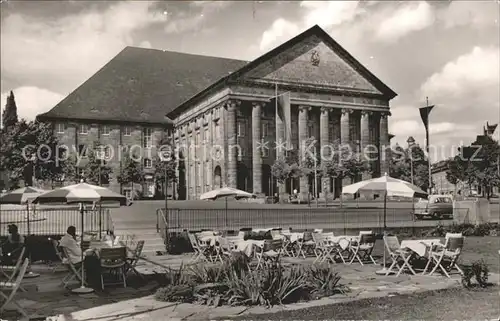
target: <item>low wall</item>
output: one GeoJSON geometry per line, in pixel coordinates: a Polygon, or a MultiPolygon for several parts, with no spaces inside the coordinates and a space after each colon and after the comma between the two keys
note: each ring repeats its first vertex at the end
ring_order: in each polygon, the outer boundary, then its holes
{"type": "Polygon", "coordinates": [[[481,198],[473,200],[453,201],[453,219],[456,224],[466,223],[475,225],[490,222],[491,210],[489,201],[481,198]]]}

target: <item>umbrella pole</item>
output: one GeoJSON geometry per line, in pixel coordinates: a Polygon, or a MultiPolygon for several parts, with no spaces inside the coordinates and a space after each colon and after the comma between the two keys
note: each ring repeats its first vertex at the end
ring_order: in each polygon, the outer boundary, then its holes
{"type": "MultiPolygon", "coordinates": [[[[41,276],[39,275],[41,274],[33,273],[31,270],[31,261],[32,263],[31,254],[31,246],[28,246],[29,267],[30,271],[24,276],[27,278],[33,278],[41,276]]],[[[29,215],[30,217],[29,206],[29,202],[26,203],[27,209],[27,239],[31,238],[30,237],[30,220],[29,215]]]]}
{"type": "Polygon", "coordinates": [[[85,286],[84,257],[83,237],[84,229],[84,210],[83,203],[80,203],[81,225],[81,238],[80,242],[81,250],[81,286],[78,288],[72,290],[73,293],[84,294],[88,293],[92,293],[94,291],[92,288],[88,288],[85,286]]]}
{"type": "Polygon", "coordinates": [[[380,270],[376,271],[376,274],[381,275],[393,274],[393,272],[387,273],[389,272],[387,268],[386,267],[386,255],[385,238],[387,234],[386,227],[386,215],[387,195],[387,190],[384,194],[384,222],[383,241],[384,245],[383,250],[384,248],[383,255],[383,268],[380,270]]]}
{"type": "Polygon", "coordinates": [[[225,198],[225,225],[227,231],[228,219],[228,204],[227,195],[225,198]]]}

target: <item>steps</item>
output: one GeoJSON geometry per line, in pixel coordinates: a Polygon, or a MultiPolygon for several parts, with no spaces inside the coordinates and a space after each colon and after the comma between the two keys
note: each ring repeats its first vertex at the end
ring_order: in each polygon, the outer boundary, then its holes
{"type": "Polygon", "coordinates": [[[156,225],[156,213],[148,210],[141,209],[140,203],[136,203],[129,207],[124,207],[117,209],[111,209],[110,213],[113,224],[114,232],[115,235],[134,235],[135,241],[144,240],[145,242],[142,254],[147,257],[151,257],[155,256],[159,253],[164,253],[166,252],[164,241],[160,234],[157,232],[156,225]]]}

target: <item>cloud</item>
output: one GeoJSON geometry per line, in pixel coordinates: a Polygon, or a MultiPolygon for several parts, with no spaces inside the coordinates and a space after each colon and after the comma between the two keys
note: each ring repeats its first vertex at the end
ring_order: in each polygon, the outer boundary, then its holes
{"type": "Polygon", "coordinates": [[[305,10],[302,21],[295,23],[283,18],[276,19],[272,24],[262,35],[259,46],[261,51],[266,51],[288,40],[292,37],[316,24],[325,29],[353,20],[358,15],[364,12],[359,5],[359,1],[302,1],[299,6],[305,10]]]}
{"type": "Polygon", "coordinates": [[[148,49],[152,48],[152,46],[150,42],[148,41],[142,41],[139,45],[139,47],[148,49]]]}
{"type": "Polygon", "coordinates": [[[300,32],[298,26],[284,19],[281,18],[274,21],[271,27],[263,33],[260,44],[260,49],[263,51],[269,48],[276,43],[278,39],[287,39],[295,35],[300,32]]]}
{"type": "Polygon", "coordinates": [[[168,22],[164,29],[167,34],[178,33],[182,33],[192,31],[197,31],[202,28],[204,23],[211,15],[224,9],[233,4],[233,1],[193,1],[189,3],[189,7],[192,9],[194,8],[195,12],[191,14],[192,10],[183,11],[170,17],[168,22]]]}
{"type": "Polygon", "coordinates": [[[382,41],[393,42],[412,32],[422,30],[428,27],[434,23],[435,18],[433,9],[430,4],[424,1],[418,2],[411,2],[403,6],[395,11],[381,23],[376,32],[376,37],[382,41]]]}
{"type": "Polygon", "coordinates": [[[445,10],[439,12],[438,19],[444,24],[445,28],[452,28],[462,26],[480,28],[498,25],[499,15],[499,3],[494,1],[484,1],[479,5],[473,5],[466,1],[452,1],[445,10]]]}
{"type": "Polygon", "coordinates": [[[151,10],[153,3],[140,1],[115,2],[105,10],[98,12],[92,7],[77,14],[72,14],[50,20],[21,14],[12,14],[4,18],[2,22],[2,29],[1,50],[2,62],[1,66],[2,78],[13,79],[20,83],[52,90],[57,87],[63,94],[72,90],[101,67],[126,46],[134,44],[133,34],[142,29],[146,28],[152,24],[166,21],[166,16],[159,12],[154,14],[151,10]]]}
{"type": "MultiPolygon", "coordinates": [[[[434,100],[452,101],[455,103],[462,101],[461,105],[469,101],[472,96],[480,97],[491,104],[498,105],[498,101],[500,81],[500,53],[499,48],[488,48],[474,47],[472,51],[459,57],[453,61],[448,62],[439,72],[433,74],[422,84],[421,89],[422,94],[429,96],[435,97],[434,100]]],[[[445,103],[448,107],[453,108],[460,107],[445,103]]]]}
{"type": "MultiPolygon", "coordinates": [[[[18,115],[19,118],[23,118],[27,120],[34,120],[36,116],[49,110],[63,99],[63,95],[41,88],[35,87],[20,87],[13,90],[16,102],[18,115]]],[[[1,108],[3,112],[9,92],[8,91],[1,94],[1,108]]]]}

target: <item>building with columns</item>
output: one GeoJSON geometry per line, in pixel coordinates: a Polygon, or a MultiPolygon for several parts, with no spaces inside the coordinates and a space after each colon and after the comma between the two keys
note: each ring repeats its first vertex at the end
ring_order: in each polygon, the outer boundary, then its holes
{"type": "MultiPolygon", "coordinates": [[[[388,171],[387,150],[379,147],[389,146],[388,118],[390,114],[389,101],[397,95],[366,69],[319,27],[315,26],[230,74],[198,94],[190,100],[167,114],[175,123],[174,139],[184,160],[179,167],[179,176],[188,199],[197,199],[203,193],[217,187],[228,186],[264,195],[272,195],[278,191],[278,187],[271,174],[271,167],[278,157],[283,156],[284,149],[278,148],[285,138],[284,121],[277,115],[274,96],[284,94],[290,95],[291,133],[292,146],[297,151],[309,137],[316,137],[316,149],[339,143],[362,149],[369,145],[376,146],[379,156],[373,165],[374,175],[378,176],[388,171]]],[[[281,192],[290,193],[296,188],[304,198],[313,188],[307,177],[301,177],[298,181],[288,182],[281,192]]],[[[339,195],[343,183],[325,178],[317,188],[321,195],[339,195]]]]}
{"type": "MultiPolygon", "coordinates": [[[[112,143],[120,144],[124,126],[136,126],[141,134],[147,127],[159,132],[173,131],[172,139],[179,152],[178,163],[178,184],[174,196],[183,199],[198,199],[202,193],[223,186],[230,186],[262,195],[272,195],[278,192],[278,186],[271,174],[271,165],[286,152],[280,147],[285,138],[288,127],[293,150],[298,150],[307,139],[313,136],[317,140],[315,148],[319,150],[333,144],[348,144],[355,149],[376,146],[377,160],[372,162],[373,175],[378,176],[388,171],[388,152],[390,136],[388,129],[389,103],[397,94],[362,65],[318,26],[314,26],[251,62],[170,52],[166,51],[127,47],[86,82],[50,111],[39,118],[54,123],[57,129],[65,124],[91,123],[100,128],[111,122],[120,133],[112,143]],[[290,119],[285,120],[277,116],[274,96],[288,94],[290,119]]],[[[324,196],[334,196],[339,194],[343,182],[323,178],[316,190],[324,196]]],[[[305,177],[286,183],[279,192],[291,192],[296,188],[304,197],[312,188],[312,183],[305,177]]],[[[118,167],[122,160],[115,160],[118,167]]]]}

